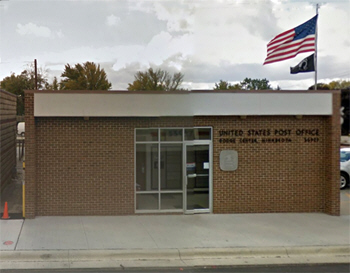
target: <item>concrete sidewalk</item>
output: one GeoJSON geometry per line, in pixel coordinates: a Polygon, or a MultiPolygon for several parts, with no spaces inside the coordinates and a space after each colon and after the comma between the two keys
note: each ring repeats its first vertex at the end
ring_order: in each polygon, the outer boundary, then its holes
{"type": "Polygon", "coordinates": [[[211,214],[189,215],[160,215],[81,217],[38,217],[34,219],[18,220],[1,220],[1,257],[0,268],[45,268],[112,267],[181,266],[250,264],[301,263],[318,263],[335,262],[350,263],[350,216],[335,217],[324,214],[307,213],[309,214],[239,214],[219,215],[211,214]],[[13,240],[13,244],[3,244],[13,240]]]}

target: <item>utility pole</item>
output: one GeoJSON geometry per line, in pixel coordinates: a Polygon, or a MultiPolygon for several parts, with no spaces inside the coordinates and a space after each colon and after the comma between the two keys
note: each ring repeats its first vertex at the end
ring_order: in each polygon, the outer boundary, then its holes
{"type": "Polygon", "coordinates": [[[34,62],[34,66],[35,78],[35,90],[38,90],[37,83],[37,61],[35,58],[34,62]]]}

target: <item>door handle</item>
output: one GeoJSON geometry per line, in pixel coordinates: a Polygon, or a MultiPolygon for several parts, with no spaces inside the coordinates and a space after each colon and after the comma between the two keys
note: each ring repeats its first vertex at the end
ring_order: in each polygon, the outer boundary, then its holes
{"type": "Polygon", "coordinates": [[[189,178],[193,178],[197,177],[197,174],[188,174],[187,177],[189,178]]]}

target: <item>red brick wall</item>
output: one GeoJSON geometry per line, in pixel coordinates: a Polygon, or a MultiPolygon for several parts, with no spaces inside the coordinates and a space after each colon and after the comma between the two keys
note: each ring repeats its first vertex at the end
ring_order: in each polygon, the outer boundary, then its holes
{"type": "MultiPolygon", "coordinates": [[[[242,119],[238,117],[223,117],[219,120],[213,117],[204,118],[200,124],[210,124],[214,127],[213,140],[214,145],[213,166],[213,188],[214,204],[213,209],[214,213],[251,213],[274,212],[325,212],[325,187],[327,183],[326,176],[328,155],[325,150],[327,143],[327,137],[325,126],[329,117],[313,117],[303,116],[300,120],[293,116],[278,116],[254,117],[242,119]],[[219,158],[221,150],[237,150],[239,159],[237,171],[220,171],[219,158]],[[318,129],[317,142],[305,142],[304,136],[296,135],[303,129],[318,129]],[[220,130],[243,130],[243,136],[229,136],[220,137],[220,130]],[[254,129],[270,130],[270,136],[248,136],[248,131],[254,129]],[[284,140],[288,139],[292,142],[284,143],[262,143],[262,139],[268,138],[284,140]],[[286,136],[275,135],[275,129],[290,130],[290,135],[286,136]],[[240,143],[241,138],[254,139],[259,143],[240,143]],[[235,139],[236,143],[220,143],[220,139],[235,139]]],[[[339,182],[335,189],[339,192],[339,182]]]]}
{"type": "Polygon", "coordinates": [[[340,116],[341,98],[340,93],[333,93],[333,116],[328,117],[325,125],[326,129],[326,141],[327,145],[325,146],[326,158],[326,174],[325,181],[326,179],[325,192],[325,212],[332,215],[340,215],[340,193],[338,189],[339,185],[340,177],[339,165],[340,151],[340,139],[341,131],[340,116]]]}
{"type": "MultiPolygon", "coordinates": [[[[33,118],[33,94],[26,93],[26,215],[29,219],[37,215],[121,215],[134,214],[134,128],[213,126],[213,192],[214,200],[213,207],[214,213],[304,212],[324,212],[334,215],[339,215],[339,143],[337,116],[329,117],[303,116],[300,120],[293,116],[254,116],[243,119],[239,117],[151,118],[91,118],[87,121],[82,118],[33,118]],[[289,138],[292,142],[284,143],[239,143],[239,137],[220,137],[220,130],[242,130],[246,136],[249,129],[269,129],[271,133],[270,137],[254,136],[259,142],[263,138],[289,138]],[[239,152],[238,170],[230,172],[220,171],[219,160],[220,150],[233,149],[239,152]],[[318,129],[317,142],[305,142],[304,136],[297,136],[296,131],[303,129],[318,129]],[[291,136],[274,136],[274,129],[291,130],[291,136]],[[220,138],[236,138],[236,143],[220,143],[220,138]]],[[[335,93],[334,108],[338,108],[338,99],[335,93]]]]}
{"type": "Polygon", "coordinates": [[[125,215],[134,213],[134,128],[174,126],[193,126],[193,119],[161,118],[138,119],[132,118],[90,118],[86,120],[82,118],[36,118],[35,126],[36,146],[36,183],[37,191],[35,215],[125,215]]]}
{"type": "Polygon", "coordinates": [[[0,155],[0,188],[4,189],[6,185],[11,182],[11,179],[15,173],[16,163],[16,116],[17,96],[4,90],[0,90],[0,155]]]}
{"type": "Polygon", "coordinates": [[[36,184],[37,177],[36,168],[37,170],[36,157],[37,152],[36,149],[36,133],[34,113],[34,93],[25,93],[25,122],[26,126],[25,139],[25,167],[26,165],[25,172],[25,210],[24,214],[26,218],[34,218],[36,214],[37,204],[37,182],[36,184]]]}

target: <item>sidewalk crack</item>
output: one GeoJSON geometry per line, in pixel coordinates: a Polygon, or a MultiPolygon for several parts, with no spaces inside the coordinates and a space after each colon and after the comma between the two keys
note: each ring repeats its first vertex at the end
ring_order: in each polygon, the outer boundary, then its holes
{"type": "Polygon", "coordinates": [[[21,234],[24,224],[25,220],[24,218],[23,220],[20,231],[18,235],[14,249],[15,250],[17,250],[17,247],[21,234]]]}
{"type": "Polygon", "coordinates": [[[86,232],[85,227],[83,222],[82,217],[79,217],[79,220],[82,226],[84,234],[85,240],[86,240],[87,248],[90,249],[89,243],[86,232]]]}

